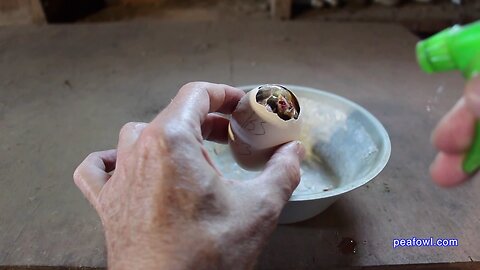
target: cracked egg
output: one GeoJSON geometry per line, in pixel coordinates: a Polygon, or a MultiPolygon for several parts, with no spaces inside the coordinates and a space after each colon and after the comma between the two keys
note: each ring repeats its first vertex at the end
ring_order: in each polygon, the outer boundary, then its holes
{"type": "Polygon", "coordinates": [[[271,156],[278,147],[283,144],[300,138],[301,124],[301,109],[297,98],[293,92],[283,86],[274,84],[265,84],[257,87],[248,92],[239,102],[232,116],[228,130],[229,144],[233,155],[236,161],[242,168],[250,170],[257,170],[262,169],[271,156]]]}

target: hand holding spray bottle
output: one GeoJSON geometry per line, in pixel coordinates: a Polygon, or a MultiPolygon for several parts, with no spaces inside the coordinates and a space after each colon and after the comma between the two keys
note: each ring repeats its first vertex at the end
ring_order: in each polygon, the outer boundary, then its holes
{"type": "MultiPolygon", "coordinates": [[[[480,74],[480,21],[463,26],[454,26],[444,30],[425,40],[419,42],[416,47],[416,54],[419,65],[426,72],[430,73],[454,70],[459,70],[466,79],[468,80],[480,74]]],[[[463,168],[464,172],[471,174],[477,171],[480,167],[480,122],[478,119],[475,125],[475,132],[472,143],[463,161],[463,168]]]]}

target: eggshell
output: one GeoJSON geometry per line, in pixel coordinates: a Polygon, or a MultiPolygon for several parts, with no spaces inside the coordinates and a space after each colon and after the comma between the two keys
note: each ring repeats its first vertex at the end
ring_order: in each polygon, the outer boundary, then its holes
{"type": "Polygon", "coordinates": [[[252,170],[257,170],[262,168],[277,148],[281,145],[290,141],[299,140],[300,136],[302,117],[302,111],[300,107],[298,118],[286,120],[281,119],[276,113],[270,112],[264,106],[256,102],[256,96],[260,87],[267,87],[270,85],[264,85],[256,88],[248,92],[239,102],[231,117],[228,133],[230,147],[234,157],[238,164],[245,169],[252,170]]]}

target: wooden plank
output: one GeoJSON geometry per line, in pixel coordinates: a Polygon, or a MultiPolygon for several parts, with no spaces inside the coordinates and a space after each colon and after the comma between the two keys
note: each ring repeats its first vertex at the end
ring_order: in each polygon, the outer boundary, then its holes
{"type": "Polygon", "coordinates": [[[435,154],[429,142],[430,130],[461,94],[464,82],[458,74],[425,75],[419,70],[413,56],[416,38],[403,28],[391,25],[365,24],[252,22],[239,24],[181,23],[136,23],[44,27],[0,27],[0,47],[3,53],[0,77],[0,186],[0,265],[36,265],[105,267],[106,261],[101,223],[94,211],[73,184],[72,173],[76,165],[91,151],[115,147],[119,129],[127,121],[148,121],[169,102],[183,83],[194,80],[203,80],[239,85],[271,82],[304,85],[326,90],[347,97],[368,109],[386,126],[392,141],[392,156],[388,166],[375,180],[341,198],[321,215],[302,223],[278,227],[258,262],[258,269],[327,269],[374,266],[480,261],[479,225],[480,212],[479,181],[472,181],[454,190],[445,190],[432,185],[428,175],[428,166],[435,154]],[[457,238],[460,246],[447,248],[392,248],[393,238],[428,237],[457,238]],[[337,246],[343,237],[351,237],[358,242],[356,254],[342,255],[337,246]]]}

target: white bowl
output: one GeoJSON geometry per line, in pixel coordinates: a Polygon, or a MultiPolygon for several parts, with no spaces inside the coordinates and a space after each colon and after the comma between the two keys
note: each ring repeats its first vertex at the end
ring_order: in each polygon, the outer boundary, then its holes
{"type": "MultiPolygon", "coordinates": [[[[306,220],[322,212],[342,195],[367,183],[380,173],[387,163],[391,152],[391,146],[388,133],[379,121],[369,112],[357,104],[338,95],[312,88],[293,85],[284,85],[299,97],[303,118],[303,123],[301,140],[307,149],[307,156],[302,165],[302,174],[300,183],[280,215],[279,224],[286,224],[306,220]]],[[[260,173],[243,170],[237,165],[232,157],[228,146],[209,142],[205,142],[206,147],[215,164],[225,177],[242,180],[253,178],[260,173]]],[[[248,91],[256,87],[256,85],[238,87],[243,90],[248,91]]]]}

